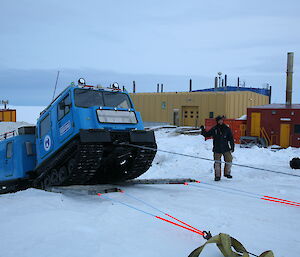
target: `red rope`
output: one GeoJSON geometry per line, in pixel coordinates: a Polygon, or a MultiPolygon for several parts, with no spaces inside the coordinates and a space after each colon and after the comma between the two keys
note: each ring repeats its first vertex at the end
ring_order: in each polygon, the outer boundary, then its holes
{"type": "Polygon", "coordinates": [[[299,202],[296,202],[287,200],[274,197],[268,196],[262,196],[265,198],[269,198],[273,199],[287,202],[296,204],[300,204],[299,202]]]}
{"type": "Polygon", "coordinates": [[[165,215],[183,224],[193,229],[194,230],[199,232],[203,234],[203,231],[200,230],[182,221],[170,215],[165,213],[165,215]]]}
{"type": "MultiPolygon", "coordinates": [[[[222,188],[223,190],[221,191],[228,190],[225,192],[232,193],[235,191],[250,194],[250,195],[252,194],[255,198],[267,201],[284,204],[292,206],[295,206],[300,207],[300,202],[297,202],[283,199],[270,196],[263,195],[245,191],[239,190],[232,188],[228,188],[220,186],[214,185],[204,182],[202,183],[213,186],[222,188]]],[[[201,183],[201,181],[194,181],[197,183],[201,183]]],[[[199,187],[196,185],[192,185],[190,186],[199,187]]],[[[190,185],[187,183],[185,183],[185,185],[190,185]]],[[[215,189],[220,191],[222,189],[215,189]]],[[[209,188],[212,189],[214,188],[209,188]]]]}
{"type": "Polygon", "coordinates": [[[203,236],[205,234],[201,231],[202,232],[186,227],[171,221],[163,218],[159,216],[155,216],[155,218],[159,219],[174,225],[185,229],[198,234],[203,236]]]}
{"type": "Polygon", "coordinates": [[[281,201],[265,198],[260,198],[260,199],[273,202],[280,203],[288,205],[296,206],[300,207],[300,204],[295,204],[281,201]]]}

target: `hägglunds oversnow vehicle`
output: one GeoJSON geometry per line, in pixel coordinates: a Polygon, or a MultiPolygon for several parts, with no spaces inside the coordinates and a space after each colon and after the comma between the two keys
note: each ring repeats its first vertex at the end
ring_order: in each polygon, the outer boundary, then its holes
{"type": "Polygon", "coordinates": [[[16,167],[11,169],[13,174],[20,174],[11,177],[17,180],[33,181],[34,186],[40,188],[46,188],[53,185],[64,185],[110,183],[132,179],[138,177],[149,169],[155,156],[156,151],[129,146],[133,145],[144,146],[156,149],[155,137],[153,131],[145,131],[140,113],[136,111],[128,93],[120,90],[115,82],[110,88],[86,85],[83,79],[80,79],[78,85],[71,84],[43,111],[37,121],[35,130],[27,128],[23,134],[29,139],[16,140],[17,137],[11,137],[10,142],[6,139],[0,142],[0,156],[2,147],[2,152],[13,151],[8,157],[12,160],[18,157],[26,162],[30,159],[32,163],[28,164],[26,169],[21,173],[21,169],[16,167]],[[18,147],[24,149],[23,153],[17,154],[18,147]]]}

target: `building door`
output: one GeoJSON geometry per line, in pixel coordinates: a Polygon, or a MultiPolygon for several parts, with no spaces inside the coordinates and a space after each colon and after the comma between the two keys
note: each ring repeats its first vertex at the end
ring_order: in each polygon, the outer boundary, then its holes
{"type": "Polygon", "coordinates": [[[252,112],[251,115],[251,136],[253,136],[260,137],[260,133],[261,125],[260,126],[261,118],[261,113],[256,112],[252,112]]]}
{"type": "Polygon", "coordinates": [[[178,126],[179,126],[179,109],[173,109],[173,125],[178,126]]]}
{"type": "Polygon", "coordinates": [[[284,148],[286,148],[290,146],[290,124],[280,124],[280,146],[284,148]]]}
{"type": "Polygon", "coordinates": [[[183,109],[183,125],[185,126],[198,127],[199,125],[199,116],[198,107],[196,106],[184,106],[183,109]]]}

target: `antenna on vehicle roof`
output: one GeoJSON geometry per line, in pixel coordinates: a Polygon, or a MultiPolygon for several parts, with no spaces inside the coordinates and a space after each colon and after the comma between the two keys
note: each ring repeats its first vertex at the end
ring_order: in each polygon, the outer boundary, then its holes
{"type": "Polygon", "coordinates": [[[59,72],[58,70],[55,84],[54,93],[53,91],[53,96],[52,100],[54,100],[56,90],[59,77],[60,71],[59,72]]]}

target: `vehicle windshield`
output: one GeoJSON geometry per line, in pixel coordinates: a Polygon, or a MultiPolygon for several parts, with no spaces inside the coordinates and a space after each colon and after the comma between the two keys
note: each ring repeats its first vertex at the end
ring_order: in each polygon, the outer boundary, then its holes
{"type": "Polygon", "coordinates": [[[99,91],[83,89],[76,89],[75,92],[75,105],[78,107],[84,107],[86,108],[96,106],[114,107],[127,109],[132,108],[129,98],[126,94],[115,92],[99,91]]]}

